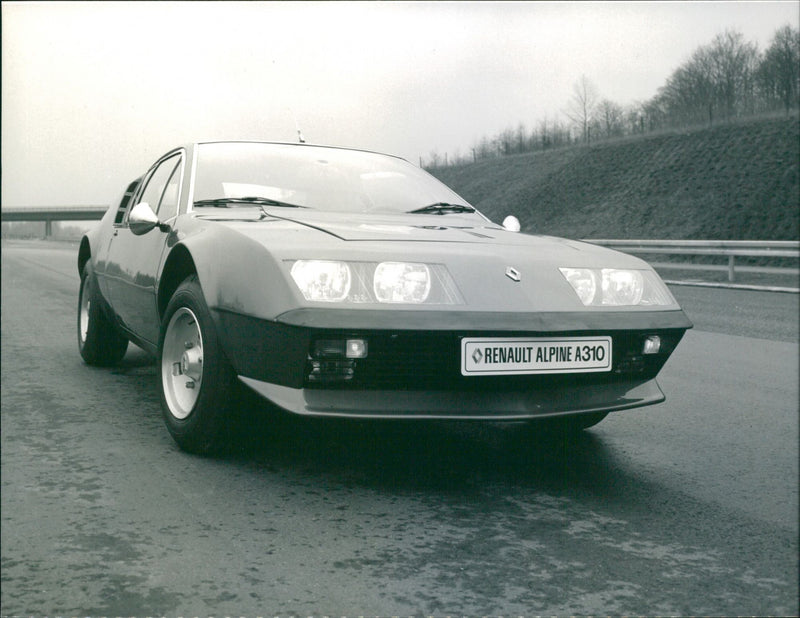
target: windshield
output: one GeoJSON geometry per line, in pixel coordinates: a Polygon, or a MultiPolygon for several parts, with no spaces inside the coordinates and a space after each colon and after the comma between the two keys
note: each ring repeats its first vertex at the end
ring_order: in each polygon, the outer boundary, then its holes
{"type": "Polygon", "coordinates": [[[199,145],[193,200],[195,209],[224,205],[230,208],[255,205],[261,200],[262,205],[303,207],[327,211],[356,212],[409,212],[431,205],[458,205],[444,211],[437,206],[437,212],[472,212],[466,202],[450,189],[426,172],[399,158],[373,153],[333,148],[286,144],[243,143],[211,143],[199,145]]]}

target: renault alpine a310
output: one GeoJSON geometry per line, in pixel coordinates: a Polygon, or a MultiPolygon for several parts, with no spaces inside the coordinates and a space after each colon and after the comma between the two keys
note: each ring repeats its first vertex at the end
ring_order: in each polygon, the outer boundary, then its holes
{"type": "Polygon", "coordinates": [[[665,399],[655,377],[691,324],[653,268],[637,258],[582,242],[521,233],[513,216],[498,226],[430,174],[397,157],[356,150],[298,144],[247,142],[218,142],[187,145],[168,152],[130,186],[97,227],[83,237],[79,252],[78,342],[81,355],[88,364],[110,366],[122,360],[129,341],[157,356],[163,418],[174,440],[187,451],[203,453],[220,446],[234,401],[231,391],[244,385],[282,410],[301,415],[372,418],[505,420],[563,419],[573,427],[590,427],[611,411],[658,403],[665,399]]]}

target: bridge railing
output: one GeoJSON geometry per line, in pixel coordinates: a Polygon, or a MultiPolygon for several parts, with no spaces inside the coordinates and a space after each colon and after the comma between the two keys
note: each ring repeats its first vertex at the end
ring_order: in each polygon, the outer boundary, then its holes
{"type": "Polygon", "coordinates": [[[800,241],[764,241],[746,240],[742,241],[722,240],[627,240],[605,239],[583,239],[587,242],[633,254],[696,256],[721,256],[727,258],[727,265],[681,262],[654,262],[647,257],[654,267],[668,269],[721,271],[727,270],[728,282],[732,284],[736,281],[736,271],[745,272],[794,276],[800,275],[800,269],[795,267],[777,266],[759,266],[736,264],[736,257],[759,258],[775,258],[796,259],[800,258],[800,241]]]}

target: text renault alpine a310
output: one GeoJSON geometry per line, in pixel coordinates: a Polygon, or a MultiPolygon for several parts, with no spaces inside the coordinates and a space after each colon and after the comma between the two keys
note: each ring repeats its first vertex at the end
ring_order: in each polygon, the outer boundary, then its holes
{"type": "Polygon", "coordinates": [[[232,404],[231,391],[240,382],[280,408],[301,415],[378,418],[516,420],[567,416],[572,426],[593,426],[610,411],[657,403],[665,399],[655,377],[691,323],[656,273],[638,258],[580,242],[520,233],[515,219],[496,225],[431,175],[400,158],[371,152],[301,144],[218,142],[182,146],[161,157],[81,241],[78,262],[81,279],[78,307],[79,352],[89,365],[112,365],[122,359],[129,341],[156,355],[164,422],[178,445],[191,452],[207,452],[220,444],[232,404]]]}

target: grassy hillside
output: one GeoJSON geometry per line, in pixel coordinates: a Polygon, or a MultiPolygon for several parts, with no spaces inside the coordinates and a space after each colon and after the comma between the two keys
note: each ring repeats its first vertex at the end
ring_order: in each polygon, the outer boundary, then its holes
{"type": "Polygon", "coordinates": [[[531,153],[476,162],[468,165],[433,170],[435,175],[494,220],[499,222],[508,214],[518,215],[524,231],[578,238],[728,239],[793,240],[800,238],[800,122],[796,115],[790,118],[764,119],[694,131],[653,136],[549,152],[531,153]]]}

